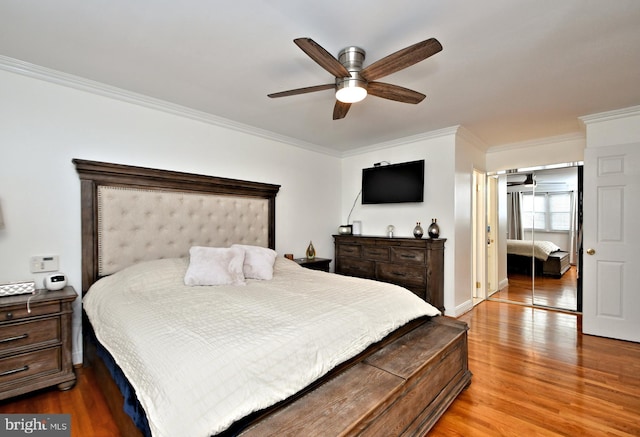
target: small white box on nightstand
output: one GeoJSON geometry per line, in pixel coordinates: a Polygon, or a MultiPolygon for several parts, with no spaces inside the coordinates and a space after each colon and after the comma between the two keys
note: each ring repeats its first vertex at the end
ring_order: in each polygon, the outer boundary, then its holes
{"type": "Polygon", "coordinates": [[[16,295],[32,293],[36,292],[35,291],[35,281],[23,281],[21,282],[16,282],[4,284],[0,284],[0,297],[16,295]]]}

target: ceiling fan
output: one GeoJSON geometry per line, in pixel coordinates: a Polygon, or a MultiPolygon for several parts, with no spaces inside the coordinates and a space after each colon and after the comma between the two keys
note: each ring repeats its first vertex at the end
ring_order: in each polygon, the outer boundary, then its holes
{"type": "Polygon", "coordinates": [[[514,186],[522,186],[529,187],[536,186],[536,181],[534,173],[529,173],[525,174],[509,174],[507,177],[507,187],[514,186]]]}
{"type": "Polygon", "coordinates": [[[268,97],[277,98],[325,90],[334,89],[336,94],[336,101],[333,112],[333,120],[341,119],[346,116],[352,104],[363,100],[368,94],[387,99],[405,103],[417,104],[425,98],[424,94],[400,86],[376,81],[378,79],[409,67],[441,51],[443,47],[434,37],[405,48],[383,58],[364,68],[365,51],[359,47],[351,46],[340,51],[337,59],[310,38],[298,38],[293,41],[312,59],[335,77],[335,83],[307,87],[269,94],[268,97]]]}

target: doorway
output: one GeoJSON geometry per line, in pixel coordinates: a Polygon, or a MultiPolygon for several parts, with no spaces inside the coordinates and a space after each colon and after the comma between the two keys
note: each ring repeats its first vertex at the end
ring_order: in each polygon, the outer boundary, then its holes
{"type": "MultiPolygon", "coordinates": [[[[582,162],[551,166],[512,170],[489,176],[489,181],[494,180],[497,193],[495,203],[488,205],[488,221],[494,216],[498,221],[493,253],[487,252],[488,277],[496,276],[499,286],[498,290],[489,293],[489,299],[573,312],[581,311],[582,300],[580,279],[581,273],[581,250],[579,238],[581,225],[582,197],[582,162]]],[[[492,184],[488,181],[487,185],[490,193],[492,184]]]]}
{"type": "Polygon", "coordinates": [[[474,306],[486,299],[488,280],[486,267],[487,257],[488,228],[485,220],[487,216],[486,207],[486,198],[485,175],[484,173],[474,169],[473,174],[472,219],[474,224],[473,229],[473,263],[472,261],[473,269],[472,300],[474,306]]]}

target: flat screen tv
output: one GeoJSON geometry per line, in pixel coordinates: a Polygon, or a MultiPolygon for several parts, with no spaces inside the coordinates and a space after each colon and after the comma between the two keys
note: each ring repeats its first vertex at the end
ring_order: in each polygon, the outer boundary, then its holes
{"type": "Polygon", "coordinates": [[[424,196],[424,160],[404,162],[404,163],[376,166],[362,170],[362,204],[379,204],[392,203],[423,202],[424,196]]]}

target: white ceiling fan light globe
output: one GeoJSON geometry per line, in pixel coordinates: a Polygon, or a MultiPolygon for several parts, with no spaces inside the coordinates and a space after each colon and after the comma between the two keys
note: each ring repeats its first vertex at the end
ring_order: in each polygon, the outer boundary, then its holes
{"type": "Polygon", "coordinates": [[[350,78],[339,80],[336,91],[336,99],[344,103],[356,103],[362,101],[367,95],[366,83],[358,79],[350,78]]]}

